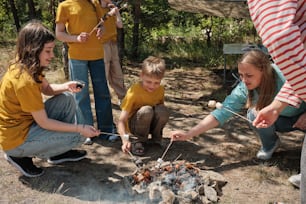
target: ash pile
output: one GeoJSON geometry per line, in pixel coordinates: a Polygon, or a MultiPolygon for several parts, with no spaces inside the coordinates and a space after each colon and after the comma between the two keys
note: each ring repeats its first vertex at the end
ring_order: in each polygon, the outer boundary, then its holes
{"type": "Polygon", "coordinates": [[[124,177],[125,181],[131,189],[131,193],[136,193],[140,194],[147,193],[149,198],[150,202],[162,204],[183,204],[190,203],[209,204],[218,202],[222,193],[222,187],[226,185],[227,182],[223,176],[217,172],[205,170],[198,167],[200,163],[191,163],[184,161],[178,161],[174,162],[164,162],[159,166],[150,167],[144,165],[136,170],[132,175],[124,177]]]}

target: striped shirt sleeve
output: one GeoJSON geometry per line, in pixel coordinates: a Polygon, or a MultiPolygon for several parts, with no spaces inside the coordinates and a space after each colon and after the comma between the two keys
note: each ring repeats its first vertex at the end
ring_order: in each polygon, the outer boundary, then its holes
{"type": "Polygon", "coordinates": [[[295,107],[299,107],[301,105],[302,101],[299,97],[294,91],[288,82],[287,80],[286,82],[283,86],[281,90],[280,90],[278,94],[275,98],[276,100],[287,103],[288,104],[295,107]]]}
{"type": "Polygon", "coordinates": [[[272,58],[277,65],[282,71],[288,82],[280,92],[277,98],[284,100],[291,105],[298,105],[300,98],[306,102],[306,52],[305,48],[306,36],[306,0],[248,0],[249,12],[255,27],[259,35],[262,39],[262,43],[267,47],[272,58]]]}

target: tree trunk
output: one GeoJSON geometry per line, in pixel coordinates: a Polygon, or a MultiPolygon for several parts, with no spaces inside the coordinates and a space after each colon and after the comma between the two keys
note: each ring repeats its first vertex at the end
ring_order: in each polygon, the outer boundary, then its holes
{"type": "Polygon", "coordinates": [[[120,28],[120,30],[118,27],[117,32],[117,37],[118,47],[118,51],[120,62],[121,66],[122,65],[122,61],[125,53],[124,40],[124,28],[120,28]]]}
{"type": "Polygon", "coordinates": [[[35,4],[34,4],[33,0],[27,0],[29,9],[29,18],[32,19],[36,19],[37,17],[35,8],[35,4]]]}
{"type": "Polygon", "coordinates": [[[132,56],[133,58],[137,58],[138,54],[139,36],[140,17],[141,13],[141,7],[140,9],[141,4],[141,0],[134,0],[133,9],[133,18],[134,22],[133,33],[132,50],[132,56]]]}
{"type": "Polygon", "coordinates": [[[21,26],[20,25],[20,21],[18,15],[18,14],[15,3],[14,4],[14,0],[9,0],[10,8],[11,6],[11,11],[13,15],[14,20],[17,32],[19,31],[21,26]]]}

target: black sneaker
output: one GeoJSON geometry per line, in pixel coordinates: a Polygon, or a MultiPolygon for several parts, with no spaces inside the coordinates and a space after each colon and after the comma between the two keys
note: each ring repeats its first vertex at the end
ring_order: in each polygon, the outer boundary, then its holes
{"type": "Polygon", "coordinates": [[[6,154],[4,154],[4,158],[11,164],[19,170],[24,176],[29,177],[36,177],[40,176],[44,173],[43,169],[36,167],[33,163],[32,158],[28,157],[13,157],[6,154]]]}
{"type": "Polygon", "coordinates": [[[78,161],[86,157],[87,152],[83,150],[71,150],[69,151],[64,153],[53,157],[50,157],[47,161],[48,163],[53,164],[58,164],[69,161],[78,161]]]}

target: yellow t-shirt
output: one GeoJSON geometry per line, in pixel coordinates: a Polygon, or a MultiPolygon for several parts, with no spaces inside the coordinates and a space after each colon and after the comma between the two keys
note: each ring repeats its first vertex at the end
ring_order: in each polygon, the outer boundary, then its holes
{"type": "MultiPolygon", "coordinates": [[[[121,108],[123,111],[127,111],[129,114],[129,118],[139,109],[143,106],[147,105],[151,106],[155,106],[159,104],[163,104],[164,102],[164,86],[160,86],[158,89],[153,92],[147,92],[142,86],[141,82],[140,82],[131,86],[128,90],[122,102],[121,108]]],[[[129,129],[128,124],[126,124],[126,128],[129,129]]]]}
{"type": "MultiPolygon", "coordinates": [[[[57,10],[56,23],[64,23],[66,26],[66,31],[71,35],[78,35],[82,32],[90,33],[94,27],[98,24],[100,18],[103,16],[104,12],[98,2],[96,1],[92,4],[87,0],[67,0],[60,3],[57,10]]],[[[93,60],[102,59],[104,55],[102,45],[100,40],[96,36],[96,32],[94,31],[89,38],[87,42],[83,43],[71,42],[67,43],[69,47],[68,54],[70,59],[81,60],[93,60]]]]}
{"type": "MultiPolygon", "coordinates": [[[[104,28],[104,31],[101,40],[102,43],[104,43],[108,41],[116,41],[117,39],[117,29],[116,20],[116,16],[110,16],[105,20],[103,24],[104,28]]],[[[107,8],[102,8],[104,12],[108,12],[110,10],[107,8]]]]}
{"type": "Polygon", "coordinates": [[[13,65],[10,68],[3,77],[0,83],[0,147],[4,150],[9,150],[14,148],[20,145],[24,142],[29,131],[29,129],[34,120],[30,112],[38,111],[44,109],[44,105],[41,93],[41,84],[36,83],[30,75],[25,71],[17,79],[16,77],[20,70],[13,65]]]}

